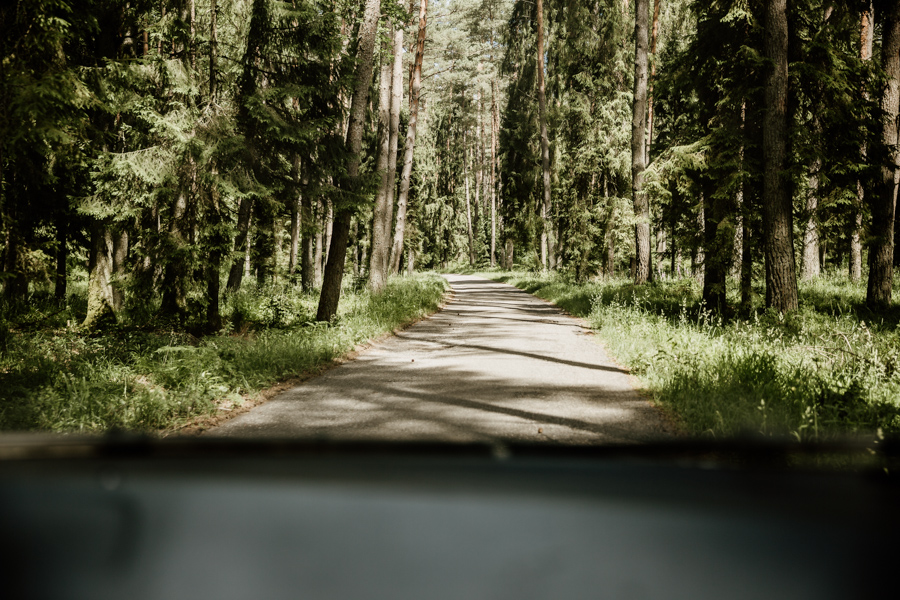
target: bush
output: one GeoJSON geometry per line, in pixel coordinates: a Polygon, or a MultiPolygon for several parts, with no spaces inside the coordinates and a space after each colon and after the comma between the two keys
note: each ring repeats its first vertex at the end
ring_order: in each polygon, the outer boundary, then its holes
{"type": "Polygon", "coordinates": [[[115,428],[150,431],[171,428],[198,416],[209,415],[283,379],[307,373],[353,349],[358,344],[435,310],[440,304],[446,282],[433,274],[392,279],[381,295],[345,288],[335,324],[311,324],[317,298],[288,287],[243,290],[229,299],[222,313],[234,320],[240,315],[241,328],[200,339],[180,331],[149,331],[116,325],[100,334],[86,334],[75,327],[44,328],[34,331],[7,324],[0,314],[0,345],[5,338],[7,347],[0,357],[0,430],[39,430],[97,432],[115,428]]]}
{"type": "Polygon", "coordinates": [[[900,432],[900,338],[897,333],[895,312],[874,315],[863,306],[859,286],[834,279],[824,279],[801,285],[801,310],[786,317],[759,309],[747,318],[726,321],[706,310],[699,300],[699,288],[693,280],[667,281],[637,287],[623,280],[575,284],[555,275],[508,273],[492,276],[552,301],[568,311],[587,318],[615,357],[641,379],[656,401],[675,414],[689,433],[724,437],[749,432],[817,439],[846,433],[900,432]]]}

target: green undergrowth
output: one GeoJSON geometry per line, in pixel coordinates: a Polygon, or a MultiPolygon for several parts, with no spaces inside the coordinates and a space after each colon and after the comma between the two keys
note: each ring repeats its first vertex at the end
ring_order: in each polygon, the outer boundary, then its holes
{"type": "Polygon", "coordinates": [[[124,325],[112,326],[101,333],[88,334],[79,330],[67,316],[72,304],[78,305],[78,295],[62,311],[32,309],[24,314],[4,315],[0,328],[0,430],[41,430],[75,432],[100,432],[116,428],[147,431],[171,429],[189,421],[239,404],[247,397],[281,380],[309,373],[353,349],[357,344],[391,331],[438,308],[446,285],[436,274],[393,278],[382,293],[375,295],[349,281],[345,287],[336,320],[332,324],[314,323],[318,295],[304,294],[292,286],[262,288],[247,287],[227,300],[222,311],[228,324],[219,334],[197,338],[186,332],[124,325]]]}
{"type": "Polygon", "coordinates": [[[629,281],[615,280],[577,284],[553,274],[490,272],[482,275],[509,283],[555,303],[570,313],[587,318],[617,360],[631,369],[657,401],[675,414],[688,434],[727,437],[746,434],[789,435],[801,440],[820,440],[851,434],[897,433],[900,429],[900,336],[897,329],[900,313],[894,308],[876,315],[864,307],[865,288],[830,276],[800,286],[800,311],[786,316],[760,309],[742,318],[724,320],[705,309],[699,301],[699,286],[689,279],[634,286],[629,281]]]}

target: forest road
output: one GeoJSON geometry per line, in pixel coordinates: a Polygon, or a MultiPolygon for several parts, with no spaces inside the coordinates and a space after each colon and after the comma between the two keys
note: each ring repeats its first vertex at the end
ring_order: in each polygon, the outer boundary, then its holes
{"type": "Polygon", "coordinates": [[[485,441],[548,442],[572,444],[640,443],[671,435],[661,413],[633,388],[628,373],[610,359],[581,320],[565,315],[558,308],[512,286],[473,276],[447,275],[454,295],[444,309],[362,352],[357,358],[319,375],[206,433],[213,436],[246,437],[268,436],[350,440],[485,441]]]}

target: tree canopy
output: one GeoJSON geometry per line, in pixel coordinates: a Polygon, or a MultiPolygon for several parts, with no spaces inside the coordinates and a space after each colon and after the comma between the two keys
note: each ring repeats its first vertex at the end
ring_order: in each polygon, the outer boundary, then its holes
{"type": "Polygon", "coordinates": [[[342,285],[381,285],[381,273],[464,264],[557,270],[578,280],[627,274],[637,283],[692,275],[702,281],[704,303],[724,315],[762,303],[783,312],[796,309],[796,281],[830,270],[868,281],[868,304],[875,309],[892,303],[898,162],[897,120],[900,79],[900,13],[889,1],[677,0],[411,0],[89,0],[36,0],[0,6],[0,281],[6,303],[20,303],[45,289],[64,303],[70,281],[87,287],[86,328],[156,319],[205,332],[220,329],[219,302],[250,279],[259,284],[281,281],[323,291],[319,318],[332,319],[342,285]],[[765,297],[756,298],[755,280],[764,281],[765,297]]]}

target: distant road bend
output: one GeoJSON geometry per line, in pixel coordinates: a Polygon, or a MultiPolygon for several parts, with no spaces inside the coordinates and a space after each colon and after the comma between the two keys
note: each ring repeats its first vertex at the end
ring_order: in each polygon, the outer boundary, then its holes
{"type": "Polygon", "coordinates": [[[482,441],[546,441],[576,444],[630,443],[653,440],[667,435],[662,415],[633,388],[626,372],[614,364],[582,323],[545,302],[514,287],[473,276],[447,275],[455,296],[443,310],[363,352],[359,357],[317,376],[208,432],[217,436],[266,436],[365,440],[482,441]]]}

